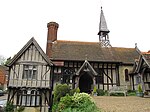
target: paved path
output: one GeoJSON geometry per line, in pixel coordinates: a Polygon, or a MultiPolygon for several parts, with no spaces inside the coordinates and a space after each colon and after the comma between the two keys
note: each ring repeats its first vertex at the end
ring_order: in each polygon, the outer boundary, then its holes
{"type": "Polygon", "coordinates": [[[96,97],[97,96],[93,97],[96,103],[96,104],[98,107],[103,109],[103,112],[150,112],[150,98],[143,98],[134,96],[133,98],[133,96],[121,97],[105,96],[98,96],[96,97]]]}

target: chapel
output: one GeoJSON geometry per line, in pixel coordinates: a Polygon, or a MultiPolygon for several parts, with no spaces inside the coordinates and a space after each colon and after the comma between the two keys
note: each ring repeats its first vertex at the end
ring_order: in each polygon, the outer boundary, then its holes
{"type": "Polygon", "coordinates": [[[57,35],[59,24],[55,22],[50,22],[47,24],[48,32],[47,30],[46,54],[42,49],[38,43],[34,38],[31,38],[23,47],[10,61],[7,65],[8,69],[8,80],[7,84],[8,92],[8,101],[12,103],[15,107],[15,110],[21,106],[25,106],[25,111],[29,111],[33,112],[37,110],[41,112],[48,112],[52,109],[53,99],[53,93],[54,87],[58,84],[65,84],[69,85],[71,89],[78,88],[80,89],[80,92],[92,93],[93,89],[96,88],[96,89],[109,90],[113,87],[119,86],[124,87],[128,90],[137,90],[138,85],[142,83],[142,88],[145,93],[145,91],[150,92],[150,53],[142,53],[135,45],[135,48],[113,47],[110,42],[109,33],[110,32],[107,26],[107,23],[102,9],[101,7],[101,12],[100,19],[98,36],[99,40],[98,42],[86,42],[76,41],[58,40],[57,35]]]}
{"type": "Polygon", "coordinates": [[[109,31],[103,11],[101,6],[101,12],[100,19],[98,36],[99,40],[98,42],[90,42],[72,41],[68,41],[58,40],[57,37],[57,31],[59,27],[59,24],[55,22],[49,22],[47,25],[48,30],[47,41],[46,54],[49,58],[54,64],[55,65],[54,70],[54,85],[61,83],[65,83],[69,85],[73,88],[75,88],[79,87],[80,91],[90,93],[93,89],[95,87],[99,89],[108,90],[113,86],[119,86],[121,85],[126,86],[131,89],[133,85],[133,81],[135,84],[134,78],[128,74],[132,69],[134,62],[134,60],[138,58],[139,54],[137,49],[139,49],[137,47],[133,48],[113,47],[110,42],[109,35],[109,31]]]}

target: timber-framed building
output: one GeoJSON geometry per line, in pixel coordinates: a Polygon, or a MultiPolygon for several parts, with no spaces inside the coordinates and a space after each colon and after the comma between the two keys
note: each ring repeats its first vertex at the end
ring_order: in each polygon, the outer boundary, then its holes
{"type": "Polygon", "coordinates": [[[50,75],[52,71],[53,65],[51,61],[49,60],[47,56],[38,44],[34,38],[31,38],[26,44],[11,60],[8,64],[7,66],[9,67],[8,88],[8,100],[9,102],[13,102],[13,106],[14,104],[16,108],[20,106],[25,106],[27,110],[25,111],[29,111],[34,112],[35,110],[39,110],[41,112],[48,112],[49,107],[51,107],[52,102],[51,104],[52,92],[53,88],[51,82],[52,84],[52,75],[50,75]],[[35,108],[27,108],[29,107],[37,107],[35,108]]]}
{"type": "Polygon", "coordinates": [[[15,106],[35,107],[41,111],[39,112],[47,112],[49,107],[51,107],[51,102],[53,86],[60,83],[64,83],[70,85],[71,88],[75,88],[79,87],[80,91],[83,92],[91,93],[94,87],[98,89],[108,90],[115,86],[125,86],[129,89],[134,89],[135,85],[133,75],[129,75],[129,71],[132,71],[135,59],[138,59],[139,55],[140,55],[136,47],[134,48],[113,47],[110,43],[109,36],[109,32],[102,8],[101,9],[100,21],[98,34],[99,38],[99,42],[91,42],[69,41],[57,40],[57,32],[59,25],[55,22],[51,22],[47,24],[48,31],[47,40],[46,55],[33,37],[27,43],[11,60],[8,65],[9,69],[8,86],[9,93],[8,96],[8,101],[12,101],[15,106]]]}
{"type": "Polygon", "coordinates": [[[108,90],[113,86],[118,86],[123,85],[129,87],[127,88],[131,88],[130,77],[129,78],[128,72],[131,71],[134,63],[134,60],[138,58],[139,55],[136,49],[137,48],[130,48],[112,47],[109,40],[109,32],[102,8],[101,9],[100,21],[98,34],[99,36],[99,42],[87,42],[71,41],[67,41],[57,40],[57,32],[59,25],[55,22],[51,22],[47,24],[48,29],[47,44],[46,53],[51,61],[55,64],[54,75],[54,84],[61,83],[65,83],[69,84],[72,88],[77,88],[78,86],[81,92],[86,92],[90,93],[93,89],[95,85],[98,89],[108,90]]]}

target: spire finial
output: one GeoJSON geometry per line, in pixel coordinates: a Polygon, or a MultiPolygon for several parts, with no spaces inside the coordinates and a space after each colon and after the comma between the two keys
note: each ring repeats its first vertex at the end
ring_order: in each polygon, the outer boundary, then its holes
{"type": "Polygon", "coordinates": [[[102,7],[101,5],[101,9],[102,11],[102,7]]]}
{"type": "Polygon", "coordinates": [[[137,48],[137,43],[135,43],[135,48],[137,48]]]}

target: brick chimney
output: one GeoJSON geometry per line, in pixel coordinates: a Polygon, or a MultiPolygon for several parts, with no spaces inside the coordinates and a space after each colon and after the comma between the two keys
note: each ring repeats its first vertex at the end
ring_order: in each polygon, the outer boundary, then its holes
{"type": "Polygon", "coordinates": [[[52,51],[52,46],[53,42],[57,40],[57,32],[59,25],[58,23],[54,22],[49,22],[47,25],[48,30],[47,37],[47,42],[46,53],[49,58],[51,57],[52,51]]]}

